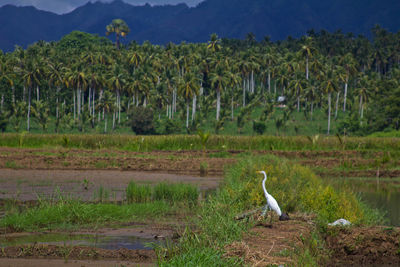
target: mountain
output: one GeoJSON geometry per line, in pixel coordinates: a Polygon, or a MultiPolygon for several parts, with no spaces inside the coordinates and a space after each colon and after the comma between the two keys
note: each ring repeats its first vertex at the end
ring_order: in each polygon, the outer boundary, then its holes
{"type": "Polygon", "coordinates": [[[110,3],[88,3],[67,14],[61,15],[38,10],[33,7],[18,7],[7,5],[0,8],[0,50],[11,51],[15,45],[26,46],[38,40],[52,41],[58,40],[64,35],[76,30],[97,34],[105,36],[105,28],[113,19],[118,18],[125,20],[131,29],[131,33],[127,36],[127,41],[135,40],[140,43],[146,40],[158,44],[164,44],[171,41],[177,43],[182,41],[193,42],[203,42],[209,40],[210,34],[216,32],[220,37],[235,38],[244,38],[248,32],[253,32],[259,40],[268,34],[272,40],[284,39],[289,35],[295,37],[305,34],[309,29],[334,31],[340,29],[344,32],[351,32],[368,36],[372,27],[377,24],[393,32],[400,31],[400,0],[337,0],[333,1],[321,0],[207,0],[190,9],[186,4],[158,6],[133,6],[118,0],[110,3]]]}

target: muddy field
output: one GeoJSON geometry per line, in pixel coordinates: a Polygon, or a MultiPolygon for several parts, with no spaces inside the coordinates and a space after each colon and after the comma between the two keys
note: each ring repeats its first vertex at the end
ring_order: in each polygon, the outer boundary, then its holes
{"type": "Polygon", "coordinates": [[[206,172],[208,176],[222,177],[225,167],[236,162],[238,157],[243,154],[272,154],[289,159],[312,168],[320,175],[325,177],[381,177],[393,178],[400,177],[400,161],[396,158],[385,158],[385,154],[381,152],[333,151],[236,151],[229,150],[213,151],[166,151],[144,152],[132,152],[113,150],[42,149],[0,148],[0,169],[19,169],[40,170],[109,170],[153,172],[180,174],[186,174],[199,177],[201,171],[206,172]]]}
{"type": "MultiPolygon", "coordinates": [[[[224,169],[237,161],[240,155],[250,153],[245,151],[163,151],[142,153],[111,150],[44,149],[30,149],[0,148],[0,208],[8,199],[25,205],[33,205],[38,197],[50,197],[61,193],[87,201],[97,201],[94,197],[100,186],[110,191],[110,201],[124,201],[125,189],[131,180],[141,184],[153,184],[165,181],[175,183],[190,183],[198,186],[202,192],[216,189],[222,180],[224,169]]],[[[110,249],[83,246],[72,243],[33,243],[3,246],[0,255],[0,266],[28,266],[47,266],[51,265],[74,266],[151,266],[156,262],[155,252],[150,249],[130,249],[126,248],[110,249]]],[[[232,244],[227,247],[227,256],[235,255],[244,257],[247,263],[256,266],[264,266],[268,264],[291,264],[288,255],[303,246],[302,237],[310,235],[314,228],[313,219],[303,214],[293,215],[290,222],[277,222],[272,225],[261,223],[254,227],[244,238],[242,242],[232,244]]],[[[323,177],[376,177],[393,178],[400,177],[400,162],[391,159],[379,165],[375,164],[384,154],[379,152],[366,154],[354,151],[331,151],[327,152],[313,151],[302,152],[294,151],[274,151],[258,152],[252,154],[274,154],[308,166],[323,177]]],[[[399,230],[393,227],[391,233],[378,228],[366,229],[352,228],[340,230],[334,238],[327,238],[326,243],[334,253],[332,262],[333,266],[372,264],[400,264],[398,253],[399,245],[399,230]],[[358,244],[361,233],[365,242],[352,248],[351,244],[358,244]]],[[[70,235],[86,234],[109,237],[132,236],[145,239],[151,242],[166,238],[175,239],[184,226],[184,218],[176,218],[170,221],[161,223],[152,222],[134,223],[115,228],[111,227],[76,233],[66,233],[70,235]]],[[[34,233],[4,233],[0,234],[0,245],[21,236],[30,236],[34,233]]]]}

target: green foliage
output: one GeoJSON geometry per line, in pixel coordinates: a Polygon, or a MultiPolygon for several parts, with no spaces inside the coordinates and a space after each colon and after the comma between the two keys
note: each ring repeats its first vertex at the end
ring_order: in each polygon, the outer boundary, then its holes
{"type": "Polygon", "coordinates": [[[0,219],[0,227],[12,229],[14,231],[36,231],[41,230],[64,229],[77,228],[90,225],[95,226],[105,225],[105,223],[126,221],[134,219],[141,220],[148,218],[154,219],[164,215],[171,211],[172,207],[168,204],[164,202],[140,203],[128,205],[106,204],[87,204],[76,200],[66,199],[61,199],[57,201],[49,200],[41,201],[38,206],[26,209],[21,212],[13,212],[9,213],[4,217],[0,219]]]}
{"type": "Polygon", "coordinates": [[[32,107],[32,112],[33,116],[37,119],[38,122],[41,126],[44,132],[46,131],[48,124],[50,120],[49,113],[50,113],[50,109],[47,102],[44,102],[41,100],[37,101],[34,101],[32,107]]]}
{"type": "Polygon", "coordinates": [[[182,125],[182,124],[180,121],[172,119],[166,118],[167,119],[157,120],[155,124],[156,133],[159,134],[167,134],[165,135],[173,134],[177,134],[181,133],[182,125]]]}
{"type": "Polygon", "coordinates": [[[95,35],[83,32],[77,31],[72,31],[72,32],[68,34],[61,38],[62,39],[58,42],[56,47],[61,51],[68,51],[73,50],[80,51],[84,50],[89,47],[96,45],[107,44],[111,44],[111,42],[107,39],[103,37],[99,37],[95,35]]]}
{"type": "Polygon", "coordinates": [[[336,220],[340,218],[344,218],[354,223],[363,223],[367,221],[365,217],[364,211],[355,195],[350,192],[339,192],[335,190],[330,186],[324,184],[310,169],[297,165],[292,165],[287,161],[271,156],[245,159],[233,168],[229,170],[228,177],[232,177],[226,187],[227,191],[241,209],[245,210],[255,206],[261,206],[265,201],[261,184],[263,177],[255,173],[258,170],[265,170],[268,176],[266,187],[269,193],[275,197],[283,211],[300,211],[316,213],[320,221],[329,222],[336,220]]]}
{"type": "Polygon", "coordinates": [[[0,111],[0,128],[1,132],[5,132],[6,129],[9,122],[9,114],[8,112],[0,111]]]}
{"type": "Polygon", "coordinates": [[[132,109],[131,116],[132,117],[131,122],[131,127],[134,132],[138,135],[148,135],[153,134],[155,133],[154,118],[153,110],[151,108],[147,108],[140,106],[139,107],[135,107],[132,109]]]}
{"type": "MultiPolygon", "coordinates": [[[[187,135],[151,136],[137,136],[116,134],[107,136],[98,134],[97,135],[87,134],[64,134],[69,141],[68,148],[93,149],[104,149],[111,148],[132,151],[173,150],[191,150],[196,149],[200,150],[203,148],[200,138],[196,135],[191,136],[187,135]]],[[[308,137],[294,137],[256,136],[251,137],[247,136],[225,136],[211,135],[207,142],[207,149],[213,150],[221,150],[221,148],[231,150],[283,150],[287,151],[300,150],[311,150],[330,151],[339,149],[343,149],[343,145],[338,141],[337,136],[331,137],[318,138],[318,146],[314,146],[308,137]]],[[[5,133],[0,140],[0,146],[13,147],[41,148],[46,147],[57,147],[61,145],[59,135],[45,134],[29,134],[25,132],[21,134],[15,134],[5,133]]],[[[349,150],[368,151],[400,151],[400,140],[396,138],[356,137],[346,137],[345,149],[349,150]]]]}
{"type": "Polygon", "coordinates": [[[202,146],[204,152],[206,150],[206,146],[210,136],[210,133],[208,132],[203,132],[202,130],[198,130],[198,133],[197,133],[200,139],[202,146]]]}
{"type": "Polygon", "coordinates": [[[157,201],[158,200],[162,200],[171,202],[175,202],[186,201],[189,203],[196,203],[198,198],[199,194],[197,187],[191,185],[185,184],[174,184],[160,183],[155,185],[153,189],[153,199],[157,201]]]}
{"type": "Polygon", "coordinates": [[[126,189],[126,196],[128,203],[141,203],[150,202],[152,195],[152,190],[150,186],[148,185],[137,185],[135,182],[131,181],[126,189]]]}
{"type": "Polygon", "coordinates": [[[347,135],[362,136],[367,134],[369,130],[364,121],[364,125],[360,120],[357,114],[348,114],[343,120],[339,122],[338,129],[337,128],[339,134],[347,135]]]}
{"type": "Polygon", "coordinates": [[[258,134],[261,135],[265,132],[266,128],[266,124],[264,122],[260,121],[253,121],[253,131],[258,134]]]}
{"type": "Polygon", "coordinates": [[[166,201],[171,203],[182,202],[186,202],[190,204],[196,204],[199,194],[197,187],[191,185],[185,184],[174,184],[160,183],[152,187],[148,185],[139,185],[132,181],[131,181],[126,189],[126,196],[128,203],[143,203],[153,201],[166,201]]]}

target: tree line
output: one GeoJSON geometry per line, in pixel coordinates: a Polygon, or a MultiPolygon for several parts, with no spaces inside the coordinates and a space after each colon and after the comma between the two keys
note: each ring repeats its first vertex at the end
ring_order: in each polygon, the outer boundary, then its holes
{"type": "Polygon", "coordinates": [[[30,131],[33,116],[45,132],[50,120],[54,120],[56,133],[66,128],[76,128],[83,132],[88,127],[104,126],[104,133],[121,125],[121,116],[133,117],[147,113],[136,111],[140,108],[152,110],[158,118],[169,122],[183,118],[187,132],[196,131],[215,109],[214,123],[217,134],[227,119],[234,120],[240,130],[249,119],[249,115],[256,106],[262,109],[261,116],[253,123],[258,132],[262,133],[266,123],[278,104],[285,104],[283,116],[274,119],[277,129],[288,120],[293,112],[303,112],[306,120],[313,120],[314,109],[323,109],[326,113],[327,134],[331,134],[331,120],[337,118],[339,113],[345,113],[345,118],[338,129],[343,133],[364,134],[389,128],[398,129],[400,117],[400,32],[392,33],[378,26],[372,29],[373,39],[346,33],[309,30],[305,36],[273,42],[267,37],[258,42],[253,34],[249,33],[244,40],[220,38],[214,33],[208,43],[189,43],[154,45],[149,42],[122,44],[119,39],[129,33],[129,27],[122,20],[114,20],[107,28],[107,33],[116,35],[116,45],[106,38],[80,32],[73,32],[56,42],[39,41],[24,49],[17,46],[13,52],[0,54],[0,127],[4,131],[8,125],[9,129],[30,131]],[[107,125],[108,118],[112,118],[112,125],[107,125]],[[240,110],[235,117],[234,110],[240,110]]]}

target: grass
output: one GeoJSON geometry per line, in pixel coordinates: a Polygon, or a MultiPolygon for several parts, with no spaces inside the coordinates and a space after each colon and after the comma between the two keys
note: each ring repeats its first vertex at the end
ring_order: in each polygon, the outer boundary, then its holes
{"type": "MultiPolygon", "coordinates": [[[[227,170],[223,186],[214,196],[210,196],[199,208],[198,216],[193,219],[196,231],[188,229],[181,238],[179,244],[168,249],[158,251],[160,258],[159,266],[175,266],[186,263],[197,266],[244,266],[241,258],[227,258],[223,257],[225,245],[241,239],[244,233],[253,225],[253,221],[236,221],[234,216],[246,210],[262,205],[265,201],[261,187],[262,176],[256,174],[256,170],[266,170],[268,174],[267,187],[269,191],[277,200],[283,210],[292,212],[299,211],[317,214],[319,226],[340,218],[346,218],[356,224],[376,224],[377,219],[371,209],[362,204],[353,193],[346,191],[337,191],[332,187],[323,183],[321,179],[314,175],[310,169],[273,156],[246,157],[235,165],[227,170]]],[[[304,240],[306,249],[303,253],[298,252],[291,255],[299,266],[318,266],[324,257],[324,251],[319,248],[323,247],[317,232],[311,238],[304,240]]]]}
{"type": "Polygon", "coordinates": [[[160,218],[173,211],[173,207],[165,202],[139,203],[126,205],[108,204],[103,203],[99,204],[91,204],[85,203],[75,200],[60,200],[55,203],[51,201],[42,201],[38,206],[29,208],[21,212],[13,211],[9,211],[6,216],[0,219],[0,226],[1,228],[19,232],[24,231],[38,231],[60,229],[77,229],[81,227],[95,227],[114,222],[121,222],[133,220],[138,220],[155,219],[160,218]]]}
{"type": "MultiPolygon", "coordinates": [[[[233,136],[211,135],[207,143],[206,148],[210,150],[248,150],[253,151],[265,150],[270,151],[275,150],[294,151],[334,151],[339,150],[376,151],[383,151],[390,152],[395,156],[399,154],[400,148],[400,138],[354,137],[346,137],[345,141],[336,137],[320,137],[317,143],[313,143],[307,136],[286,137],[266,136],[233,136]]],[[[98,143],[102,144],[101,149],[116,149],[120,150],[144,152],[158,150],[166,150],[170,151],[183,150],[194,150],[201,151],[203,148],[200,138],[196,135],[143,136],[123,135],[94,135],[72,134],[68,136],[69,141],[68,148],[91,149],[99,149],[98,143]]],[[[63,136],[54,134],[25,134],[23,146],[19,144],[20,134],[11,133],[1,134],[0,146],[11,147],[42,148],[59,148],[63,147],[63,136]]],[[[224,156],[223,153],[217,156],[224,156]]]]}
{"type": "Polygon", "coordinates": [[[198,198],[199,194],[197,187],[191,185],[179,183],[177,184],[160,183],[152,187],[148,185],[139,185],[132,181],[131,181],[128,186],[126,190],[126,195],[128,203],[132,203],[136,202],[141,203],[152,201],[166,201],[172,203],[181,202],[183,201],[187,203],[192,204],[197,203],[198,198]]]}

